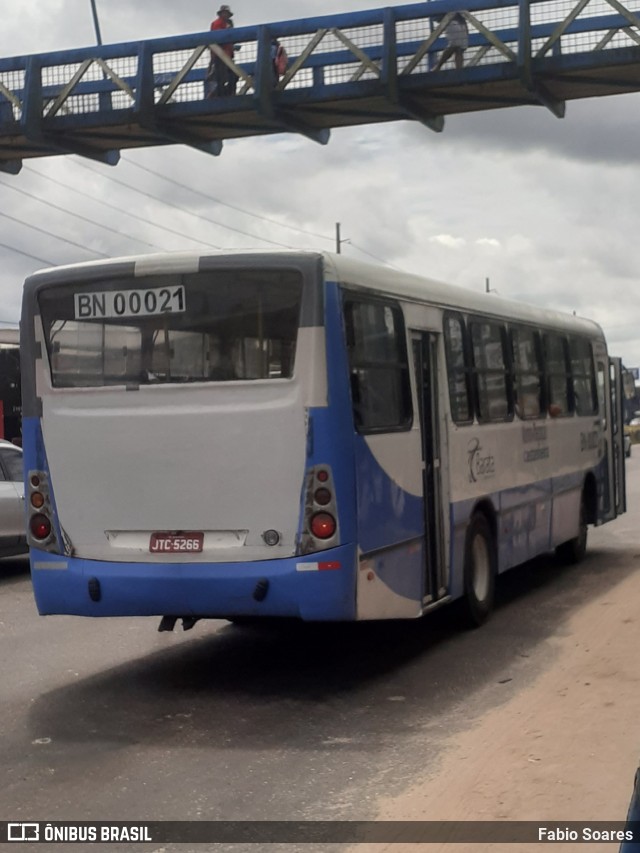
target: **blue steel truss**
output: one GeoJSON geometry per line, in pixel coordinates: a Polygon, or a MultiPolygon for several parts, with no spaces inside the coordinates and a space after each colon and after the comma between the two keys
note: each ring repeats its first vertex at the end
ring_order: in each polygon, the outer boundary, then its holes
{"type": "Polygon", "coordinates": [[[74,153],[115,165],[121,149],[179,143],[219,155],[224,139],[288,132],[300,133],[324,145],[333,127],[412,119],[440,132],[447,114],[540,104],[562,118],[567,100],[640,91],[640,0],[534,0],[468,0],[463,6],[450,0],[423,3],[159,39],[0,60],[0,170],[16,174],[25,158],[74,153]],[[462,11],[469,28],[469,43],[461,70],[450,64],[435,72],[437,58],[446,45],[445,28],[455,11],[462,11]],[[214,52],[237,78],[236,94],[210,99],[205,96],[206,74],[214,52]],[[271,70],[271,42],[275,37],[284,45],[290,59],[286,74],[276,83],[271,70]],[[231,42],[237,47],[232,60],[222,48],[231,42]]]}

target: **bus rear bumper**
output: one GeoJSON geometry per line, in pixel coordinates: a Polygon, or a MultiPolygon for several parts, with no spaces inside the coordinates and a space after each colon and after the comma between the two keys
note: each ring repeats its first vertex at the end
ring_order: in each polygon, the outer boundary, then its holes
{"type": "Polygon", "coordinates": [[[36,604],[41,615],[59,614],[89,616],[187,616],[217,618],[244,616],[292,617],[307,620],[351,620],[355,618],[355,582],[356,550],[354,545],[345,545],[316,554],[268,561],[225,563],[178,562],[158,564],[96,561],[50,554],[32,549],[30,555],[31,571],[36,604]]]}

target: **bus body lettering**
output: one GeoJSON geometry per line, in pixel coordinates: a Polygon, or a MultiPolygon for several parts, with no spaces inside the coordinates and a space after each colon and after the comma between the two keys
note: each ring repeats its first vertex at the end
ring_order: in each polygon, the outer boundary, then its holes
{"type": "Polygon", "coordinates": [[[75,298],[76,302],[76,308],[75,315],[77,319],[104,317],[106,316],[106,294],[102,293],[95,293],[93,294],[76,294],[75,298]]]}

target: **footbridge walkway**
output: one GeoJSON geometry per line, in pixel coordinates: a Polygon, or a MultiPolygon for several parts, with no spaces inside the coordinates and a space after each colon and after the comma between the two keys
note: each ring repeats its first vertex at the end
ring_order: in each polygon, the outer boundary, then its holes
{"type": "Polygon", "coordinates": [[[16,174],[24,159],[74,153],[115,165],[121,149],[179,143],[219,155],[224,140],[293,131],[325,144],[332,128],[407,119],[419,121],[434,131],[441,131],[448,114],[540,104],[562,118],[567,100],[640,91],[640,0],[467,0],[463,8],[452,0],[434,0],[422,3],[159,39],[0,59],[0,170],[16,174]],[[455,11],[464,15],[470,35],[462,69],[449,62],[435,71],[436,60],[446,46],[445,30],[455,11]],[[206,76],[212,54],[216,54],[237,79],[236,94],[206,98],[206,76]],[[276,82],[272,69],[271,50],[274,37],[285,47],[290,61],[285,74],[276,82]],[[236,45],[231,59],[223,49],[226,43],[236,45]]]}

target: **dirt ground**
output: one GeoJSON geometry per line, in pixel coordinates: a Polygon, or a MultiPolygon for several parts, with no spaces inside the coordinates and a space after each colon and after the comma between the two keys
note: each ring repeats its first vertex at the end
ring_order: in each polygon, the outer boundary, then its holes
{"type": "MultiPolygon", "coordinates": [[[[640,615],[640,571],[632,573],[616,587],[607,589],[571,619],[563,636],[551,640],[556,646],[555,664],[523,692],[479,720],[476,726],[456,738],[455,743],[446,753],[435,775],[397,799],[382,801],[377,820],[526,821],[621,821],[625,818],[640,754],[640,615]]],[[[551,848],[549,844],[432,844],[418,846],[435,853],[492,853],[496,851],[534,851],[551,848]]],[[[551,849],[567,851],[617,851],[620,842],[581,844],[553,844],[551,849]]],[[[369,845],[373,853],[414,851],[418,845],[397,843],[369,845]]]]}

